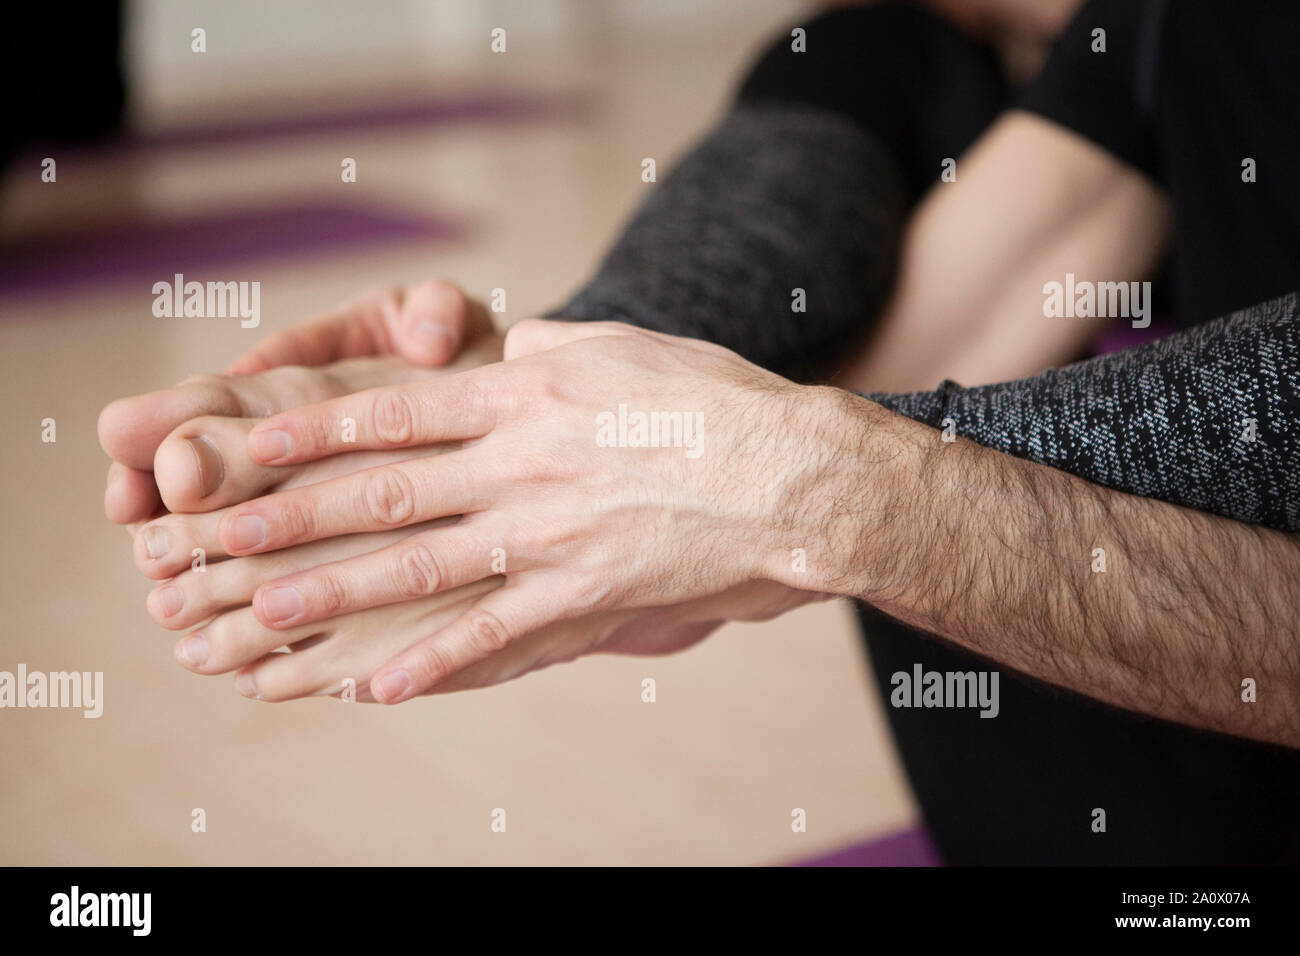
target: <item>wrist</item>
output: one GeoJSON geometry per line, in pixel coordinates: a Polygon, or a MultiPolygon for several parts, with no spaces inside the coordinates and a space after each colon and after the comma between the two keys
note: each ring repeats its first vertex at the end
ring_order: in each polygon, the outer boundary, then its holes
{"type": "Polygon", "coordinates": [[[799,386],[790,403],[799,410],[793,431],[797,439],[787,465],[771,527],[775,530],[764,575],[792,587],[845,596],[864,596],[880,585],[884,570],[893,562],[893,536],[922,448],[908,421],[871,402],[841,389],[823,386],[799,386]]]}

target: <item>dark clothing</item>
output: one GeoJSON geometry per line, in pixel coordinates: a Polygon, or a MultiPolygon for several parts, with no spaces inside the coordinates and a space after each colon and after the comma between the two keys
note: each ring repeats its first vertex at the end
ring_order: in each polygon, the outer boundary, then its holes
{"type": "Polygon", "coordinates": [[[1170,310],[1181,325],[1190,326],[1300,288],[1300,185],[1295,168],[1300,152],[1300,5],[1292,0],[1095,0],[1084,7],[1056,44],[1045,70],[1021,99],[1020,105],[1070,128],[1148,174],[1170,193],[1177,218],[1173,246],[1174,301],[1170,310]],[[1106,29],[1107,53],[1093,53],[1093,30],[1106,29]],[[1245,161],[1253,159],[1255,182],[1243,182],[1245,161]]]}

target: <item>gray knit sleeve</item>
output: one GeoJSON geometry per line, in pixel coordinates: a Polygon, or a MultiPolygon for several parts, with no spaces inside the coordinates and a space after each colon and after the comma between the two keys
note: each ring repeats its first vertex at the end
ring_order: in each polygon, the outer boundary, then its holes
{"type": "Polygon", "coordinates": [[[1106,487],[1288,531],[1300,531],[1300,293],[1292,293],[1140,347],[1096,358],[1018,381],[967,389],[946,381],[937,391],[899,395],[869,394],[867,398],[908,417],[955,433],[987,447],[1057,468],[1106,487]]]}
{"type": "Polygon", "coordinates": [[[864,329],[867,318],[878,314],[891,279],[906,205],[905,189],[895,160],[872,135],[839,114],[804,106],[764,103],[739,105],[658,184],[646,184],[649,194],[589,282],[568,302],[548,315],[573,320],[616,320],[667,333],[703,339],[728,347],[757,364],[789,374],[807,368],[864,329]]]}

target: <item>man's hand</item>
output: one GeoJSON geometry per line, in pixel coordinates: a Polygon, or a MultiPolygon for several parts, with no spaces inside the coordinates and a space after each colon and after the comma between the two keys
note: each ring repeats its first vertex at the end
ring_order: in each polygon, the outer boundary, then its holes
{"type": "MultiPolygon", "coordinates": [[[[220,537],[230,555],[261,553],[340,534],[412,524],[432,517],[464,514],[460,523],[409,538],[393,547],[265,584],[254,598],[255,613],[268,627],[292,627],[372,606],[401,601],[504,573],[508,584],[478,601],[465,615],[376,674],[370,687],[378,700],[392,703],[414,696],[555,623],[599,612],[676,608],[672,623],[708,630],[723,620],[770,616],[821,596],[803,586],[803,554],[819,545],[799,503],[815,490],[832,448],[808,423],[825,390],[798,387],[717,346],[606,323],[574,324],[536,320],[519,324],[507,335],[506,362],[438,380],[363,393],[276,416],[249,434],[250,455],[264,463],[301,462],[340,452],[458,441],[464,446],[439,457],[404,462],[256,500],[233,509],[221,520],[220,537]]],[[[623,629],[619,650],[648,650],[663,635],[634,625],[623,629]]]]}

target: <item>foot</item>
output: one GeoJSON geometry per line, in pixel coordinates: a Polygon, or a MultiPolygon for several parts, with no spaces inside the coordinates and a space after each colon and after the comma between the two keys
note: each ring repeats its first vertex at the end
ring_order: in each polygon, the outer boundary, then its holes
{"type": "MultiPolygon", "coordinates": [[[[228,559],[217,540],[216,527],[228,506],[274,490],[292,488],[411,456],[369,452],[344,455],[306,466],[268,467],[251,462],[245,452],[246,436],[258,419],[205,416],[183,423],[159,443],[153,469],[162,503],[171,511],[136,530],[134,559],[144,574],[160,582],[145,602],[150,616],[170,630],[197,629],[176,644],[176,659],[195,674],[212,675],[237,671],[236,689],[245,696],[271,701],[318,695],[341,695],[351,691],[358,701],[370,701],[369,679],[384,662],[451,622],[481,595],[501,585],[500,576],[399,604],[345,615],[306,626],[270,629],[259,622],[250,603],[259,585],[279,577],[383,548],[414,535],[426,535],[455,518],[384,532],[337,538],[263,555],[228,559]]],[[[422,449],[421,454],[440,453],[438,449],[422,449]]]]}
{"type": "Polygon", "coordinates": [[[323,367],[283,366],[248,375],[202,375],[191,378],[173,388],[115,401],[105,408],[99,418],[99,442],[112,459],[104,500],[106,514],[116,523],[130,525],[157,516],[165,505],[151,469],[162,439],[183,423],[201,416],[259,417],[360,390],[464,370],[501,359],[501,336],[489,335],[476,339],[449,366],[435,370],[422,369],[394,356],[345,359],[323,367]]]}

